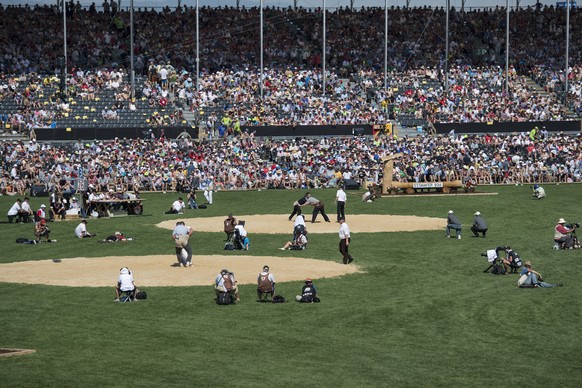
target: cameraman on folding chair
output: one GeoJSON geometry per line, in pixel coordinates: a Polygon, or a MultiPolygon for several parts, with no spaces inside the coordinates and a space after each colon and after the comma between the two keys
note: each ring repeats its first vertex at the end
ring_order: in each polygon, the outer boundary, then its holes
{"type": "Polygon", "coordinates": [[[257,291],[257,302],[269,301],[269,295],[272,301],[275,291],[275,278],[273,274],[269,272],[270,268],[266,264],[263,268],[262,272],[258,274],[257,281],[258,286],[257,291]]]}
{"type": "Polygon", "coordinates": [[[134,280],[131,271],[126,267],[122,267],[120,270],[120,274],[118,280],[116,288],[116,297],[115,302],[119,302],[121,294],[126,294],[126,301],[135,301],[136,297],[137,289],[134,283],[134,280]]]}
{"type": "Polygon", "coordinates": [[[562,249],[574,249],[577,241],[578,240],[574,237],[576,228],[579,226],[578,224],[566,225],[564,218],[560,218],[557,225],[555,227],[555,231],[554,240],[558,245],[562,249]]]}

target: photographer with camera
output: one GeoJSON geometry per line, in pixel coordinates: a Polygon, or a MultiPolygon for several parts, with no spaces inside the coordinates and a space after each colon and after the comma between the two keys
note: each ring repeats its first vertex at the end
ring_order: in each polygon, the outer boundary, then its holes
{"type": "Polygon", "coordinates": [[[557,225],[555,226],[555,230],[554,241],[559,244],[562,249],[574,249],[576,239],[573,235],[575,231],[579,226],[580,224],[566,225],[566,221],[562,218],[560,218],[557,225]]]}
{"type": "Polygon", "coordinates": [[[532,265],[531,261],[526,261],[520,273],[520,278],[518,281],[518,287],[525,288],[539,287],[544,288],[562,287],[562,284],[553,284],[544,282],[540,273],[532,269],[532,265]]]}
{"type": "Polygon", "coordinates": [[[532,187],[533,193],[533,197],[536,199],[540,199],[540,200],[546,197],[546,194],[544,188],[536,184],[532,187]]]}

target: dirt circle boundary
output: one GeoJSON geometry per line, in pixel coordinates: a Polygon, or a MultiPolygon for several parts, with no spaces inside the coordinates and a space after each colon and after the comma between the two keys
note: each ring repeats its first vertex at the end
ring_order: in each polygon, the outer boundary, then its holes
{"type": "MultiPolygon", "coordinates": [[[[443,230],[446,225],[446,219],[426,217],[395,215],[371,215],[361,214],[347,216],[346,220],[352,233],[372,233],[429,230],[443,230]]],[[[235,215],[236,219],[245,221],[245,228],[249,233],[276,234],[292,234],[294,224],[288,220],[288,214],[267,214],[265,215],[235,215]]],[[[204,232],[223,232],[223,222],[226,217],[202,217],[200,218],[188,218],[164,221],[156,225],[159,227],[172,230],[178,220],[183,221],[195,231],[204,232]]],[[[315,224],[310,222],[311,214],[305,214],[308,233],[338,233],[339,226],[333,218],[330,222],[324,222],[320,215],[315,224]]]]}
{"type": "MultiPolygon", "coordinates": [[[[128,267],[133,271],[136,284],[140,286],[190,286],[211,285],[213,280],[223,267],[235,273],[239,284],[254,284],[264,264],[269,265],[278,282],[303,280],[308,277],[314,279],[336,277],[361,272],[357,265],[346,265],[330,260],[309,259],[290,256],[300,254],[296,251],[286,251],[280,256],[253,256],[248,253],[229,255],[193,256],[193,266],[189,268],[172,267],[177,261],[174,255],[128,256],[122,257],[80,258],[34,261],[0,264],[0,282],[4,282],[79,287],[114,287],[120,267],[128,267]]],[[[351,215],[346,219],[352,233],[368,233],[431,230],[439,230],[444,228],[446,220],[437,218],[410,216],[380,215],[351,215]]],[[[241,215],[236,218],[246,222],[245,227],[251,236],[255,233],[292,235],[293,225],[285,214],[268,214],[266,215],[241,215]]],[[[171,230],[175,227],[176,220],[182,220],[196,231],[203,232],[223,232],[223,222],[225,217],[199,217],[170,220],[162,222],[156,226],[171,230]]],[[[307,223],[308,233],[338,233],[339,223],[320,221],[316,223],[307,223]]]]}

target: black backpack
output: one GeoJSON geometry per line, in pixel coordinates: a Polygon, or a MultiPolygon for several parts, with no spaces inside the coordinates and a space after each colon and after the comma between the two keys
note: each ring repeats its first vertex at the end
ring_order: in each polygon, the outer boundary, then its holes
{"type": "Polygon", "coordinates": [[[286,300],[283,296],[279,295],[273,296],[272,303],[285,303],[286,301],[286,300]]]}
{"type": "Polygon", "coordinates": [[[216,303],[219,305],[227,305],[232,304],[232,298],[229,292],[220,292],[216,300],[216,303]]]}

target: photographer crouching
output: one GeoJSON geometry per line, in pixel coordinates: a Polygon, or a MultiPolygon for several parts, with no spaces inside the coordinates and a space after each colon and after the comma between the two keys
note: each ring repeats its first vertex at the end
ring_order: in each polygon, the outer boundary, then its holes
{"type": "Polygon", "coordinates": [[[568,226],[563,218],[560,218],[557,225],[555,226],[555,230],[554,241],[559,244],[561,249],[572,249],[579,248],[579,244],[577,239],[575,235],[575,230],[580,227],[580,224],[576,223],[569,225],[568,226]]]}
{"type": "Polygon", "coordinates": [[[541,199],[540,200],[546,197],[545,189],[537,184],[535,184],[535,185],[531,187],[533,191],[533,198],[537,199],[541,199]]]}

